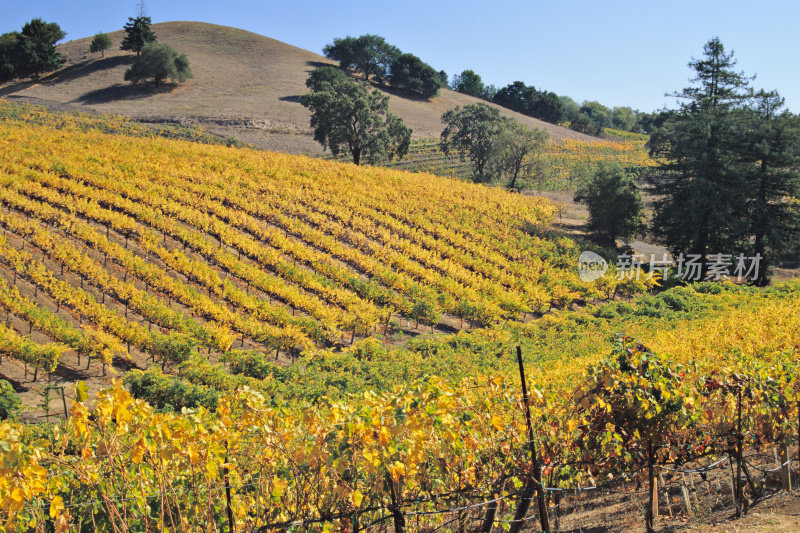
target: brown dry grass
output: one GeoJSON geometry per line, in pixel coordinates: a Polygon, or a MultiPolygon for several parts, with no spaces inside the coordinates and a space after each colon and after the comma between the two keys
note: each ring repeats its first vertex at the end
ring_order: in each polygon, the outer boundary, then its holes
{"type": "MultiPolygon", "coordinates": [[[[118,50],[123,34],[121,30],[110,33],[113,45],[103,58],[88,52],[90,37],[68,42],[59,47],[68,60],[64,68],[37,82],[19,82],[0,87],[0,97],[81,110],[121,114],[138,119],[157,121],[164,120],[201,123],[213,132],[236,137],[257,147],[295,153],[319,153],[320,147],[310,135],[308,111],[299,104],[299,96],[307,91],[305,81],[309,72],[318,65],[333,63],[322,56],[257,34],[234,28],[198,22],[169,22],[152,25],[159,42],[169,44],[189,57],[194,78],[179,86],[157,90],[150,86],[133,87],[123,81],[123,75],[133,58],[132,54],[118,50]]],[[[447,109],[480,101],[469,96],[443,89],[429,101],[390,94],[390,110],[404,119],[418,138],[438,137],[442,127],[440,116],[447,109]]],[[[592,141],[594,138],[500,108],[503,114],[531,126],[546,129],[553,139],[578,138],[592,141]]]]}

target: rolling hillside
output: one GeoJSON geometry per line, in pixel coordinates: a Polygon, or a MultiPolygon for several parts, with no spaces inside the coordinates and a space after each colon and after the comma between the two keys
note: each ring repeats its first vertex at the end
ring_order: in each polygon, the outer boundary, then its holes
{"type": "MultiPolygon", "coordinates": [[[[65,67],[37,83],[23,82],[0,87],[0,98],[105,113],[117,113],[137,119],[157,121],[168,120],[198,123],[213,132],[238,138],[257,147],[292,153],[317,154],[321,148],[310,135],[308,111],[299,104],[298,97],[307,91],[304,83],[309,71],[318,65],[332,63],[324,57],[257,34],[229,27],[195,22],[169,22],[152,25],[159,42],[169,44],[189,57],[194,78],[178,88],[157,91],[150,87],[133,87],[123,81],[123,74],[132,60],[132,54],[118,50],[123,34],[122,29],[109,34],[113,43],[105,58],[88,52],[90,37],[67,42],[59,47],[67,59],[65,67]]],[[[438,96],[430,100],[411,99],[395,95],[390,95],[390,109],[412,127],[416,138],[437,137],[441,130],[440,116],[446,109],[477,102],[475,98],[443,89],[438,96]]],[[[503,109],[503,114],[530,125],[546,129],[554,140],[577,139],[591,142],[594,138],[503,109]]]]}

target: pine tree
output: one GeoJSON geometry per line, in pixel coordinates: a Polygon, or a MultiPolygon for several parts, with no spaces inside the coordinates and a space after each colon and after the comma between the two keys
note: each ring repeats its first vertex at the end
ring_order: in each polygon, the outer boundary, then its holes
{"type": "Polygon", "coordinates": [[[745,112],[750,124],[747,141],[741,144],[747,150],[746,159],[751,162],[749,180],[748,202],[749,224],[748,233],[752,238],[752,255],[759,254],[762,259],[755,283],[764,287],[769,281],[770,271],[784,253],[795,251],[800,247],[800,175],[797,170],[800,165],[800,119],[784,109],[784,100],[775,92],[760,92],[756,95],[753,106],[745,112]]]}
{"type": "Polygon", "coordinates": [[[65,37],[66,33],[62,31],[58,23],[48,23],[36,17],[24,25],[21,32],[18,36],[18,45],[16,73],[18,77],[30,77],[37,78],[43,73],[59,69],[64,63],[64,58],[56,50],[56,43],[65,37]]]}
{"type": "Polygon", "coordinates": [[[130,17],[128,22],[124,27],[126,34],[122,41],[120,48],[122,50],[134,51],[138,56],[146,44],[156,42],[156,37],[150,27],[152,22],[150,17],[140,15],[135,18],[130,17]]]}
{"type": "Polygon", "coordinates": [[[713,38],[704,46],[704,56],[689,63],[696,75],[691,81],[695,84],[673,95],[683,100],[678,110],[670,114],[663,126],[653,133],[649,144],[651,156],[664,162],[651,174],[652,190],[656,196],[653,232],[674,254],[682,253],[699,254],[704,265],[710,253],[731,253],[744,249],[748,224],[747,207],[747,168],[740,155],[744,125],[735,111],[743,109],[752,94],[749,84],[750,79],[734,69],[736,63],[731,52],[726,52],[719,38],[713,38]]]}

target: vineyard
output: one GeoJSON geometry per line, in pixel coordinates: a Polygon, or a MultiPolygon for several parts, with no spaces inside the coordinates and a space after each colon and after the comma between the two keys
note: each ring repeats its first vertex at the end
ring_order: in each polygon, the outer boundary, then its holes
{"type": "Polygon", "coordinates": [[[800,429],[800,281],[785,282],[764,290],[727,283],[706,283],[649,294],[659,280],[605,277],[591,285],[577,279],[578,244],[548,229],[556,208],[545,200],[431,175],[171,139],[126,125],[124,119],[59,114],[0,103],[0,313],[0,369],[23,369],[36,382],[63,369],[66,356],[108,375],[110,385],[91,400],[81,382],[66,392],[64,419],[54,424],[0,423],[0,531],[417,531],[568,530],[597,524],[599,508],[634,515],[651,530],[665,519],[725,509],[744,515],[753,501],[795,484],[800,429]],[[114,368],[132,370],[112,381],[114,368]]]}
{"type": "MultiPolygon", "coordinates": [[[[13,116],[2,125],[3,166],[0,183],[3,266],[12,286],[21,278],[58,313],[63,307],[98,332],[109,334],[126,347],[174,365],[192,344],[219,355],[235,345],[274,352],[276,357],[295,358],[305,349],[352,343],[355,339],[405,324],[447,331],[518,319],[589,296],[570,267],[577,248],[571,241],[545,239],[542,234],[555,209],[547,202],[437,178],[376,169],[358,169],[317,160],[151,138],[110,135],[62,120],[47,125],[45,111],[29,108],[35,119],[13,116]]],[[[47,371],[54,365],[54,356],[30,357],[29,365],[47,371]]]]}
{"type": "MultiPolygon", "coordinates": [[[[78,397],[65,424],[40,430],[4,423],[0,428],[4,444],[0,486],[7,528],[74,530],[90,525],[100,530],[271,531],[297,527],[312,531],[406,530],[495,528],[537,527],[545,515],[557,527],[580,527],[591,509],[613,502],[619,511],[654,498],[665,517],[727,506],[746,514],[749,501],[791,483],[792,445],[800,428],[797,332],[800,322],[797,283],[781,285],[765,295],[736,291],[698,297],[712,310],[685,324],[672,322],[662,329],[651,325],[638,330],[649,346],[618,336],[608,352],[557,365],[542,363],[526,380],[525,397],[512,371],[449,382],[432,376],[378,391],[299,404],[276,402],[273,394],[248,388],[222,394],[213,409],[199,407],[176,413],[158,412],[117,385],[103,392],[92,408],[78,397]]],[[[544,327],[558,329],[567,340],[581,323],[566,315],[544,327]]]]}
{"type": "MultiPolygon", "coordinates": [[[[576,188],[578,184],[575,180],[576,171],[579,167],[600,162],[617,162],[626,167],[646,167],[654,164],[645,147],[647,136],[609,129],[609,139],[590,142],[571,139],[550,142],[539,158],[539,163],[533,176],[522,176],[529,181],[527,186],[540,190],[571,190],[576,188]],[[623,137],[619,136],[628,133],[623,137]]],[[[468,179],[472,174],[471,164],[468,159],[462,160],[458,153],[446,154],[440,149],[438,139],[420,139],[412,141],[408,154],[404,158],[384,163],[386,167],[405,171],[430,173],[440,176],[468,179]]],[[[347,156],[341,156],[337,160],[346,161],[347,156]]]]}

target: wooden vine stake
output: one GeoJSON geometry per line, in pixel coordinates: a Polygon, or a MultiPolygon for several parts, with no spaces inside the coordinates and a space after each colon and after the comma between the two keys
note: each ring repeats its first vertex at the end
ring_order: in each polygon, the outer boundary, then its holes
{"type": "Polygon", "coordinates": [[[648,504],[646,510],[646,530],[650,533],[654,532],[654,522],[659,512],[657,492],[658,488],[658,481],[654,474],[655,457],[652,438],[647,439],[648,467],[648,504]]]}
{"type": "Polygon", "coordinates": [[[658,479],[658,483],[663,493],[664,500],[667,513],[671,519],[673,516],[672,509],[669,498],[669,491],[666,484],[664,480],[663,473],[659,471],[658,479]]]}
{"type": "Polygon", "coordinates": [[[525,525],[524,520],[535,492],[537,498],[540,524],[543,532],[550,532],[549,520],[545,489],[542,480],[542,464],[537,453],[531,421],[529,401],[522,357],[521,347],[517,346],[516,350],[521,382],[525,413],[533,472],[532,476],[527,481],[522,493],[513,521],[509,530],[510,533],[519,533],[525,525]]]}
{"type": "Polygon", "coordinates": [[[682,480],[681,487],[683,497],[687,516],[691,517],[693,513],[689,490],[686,479],[686,475],[683,473],[681,473],[682,480]]]}

